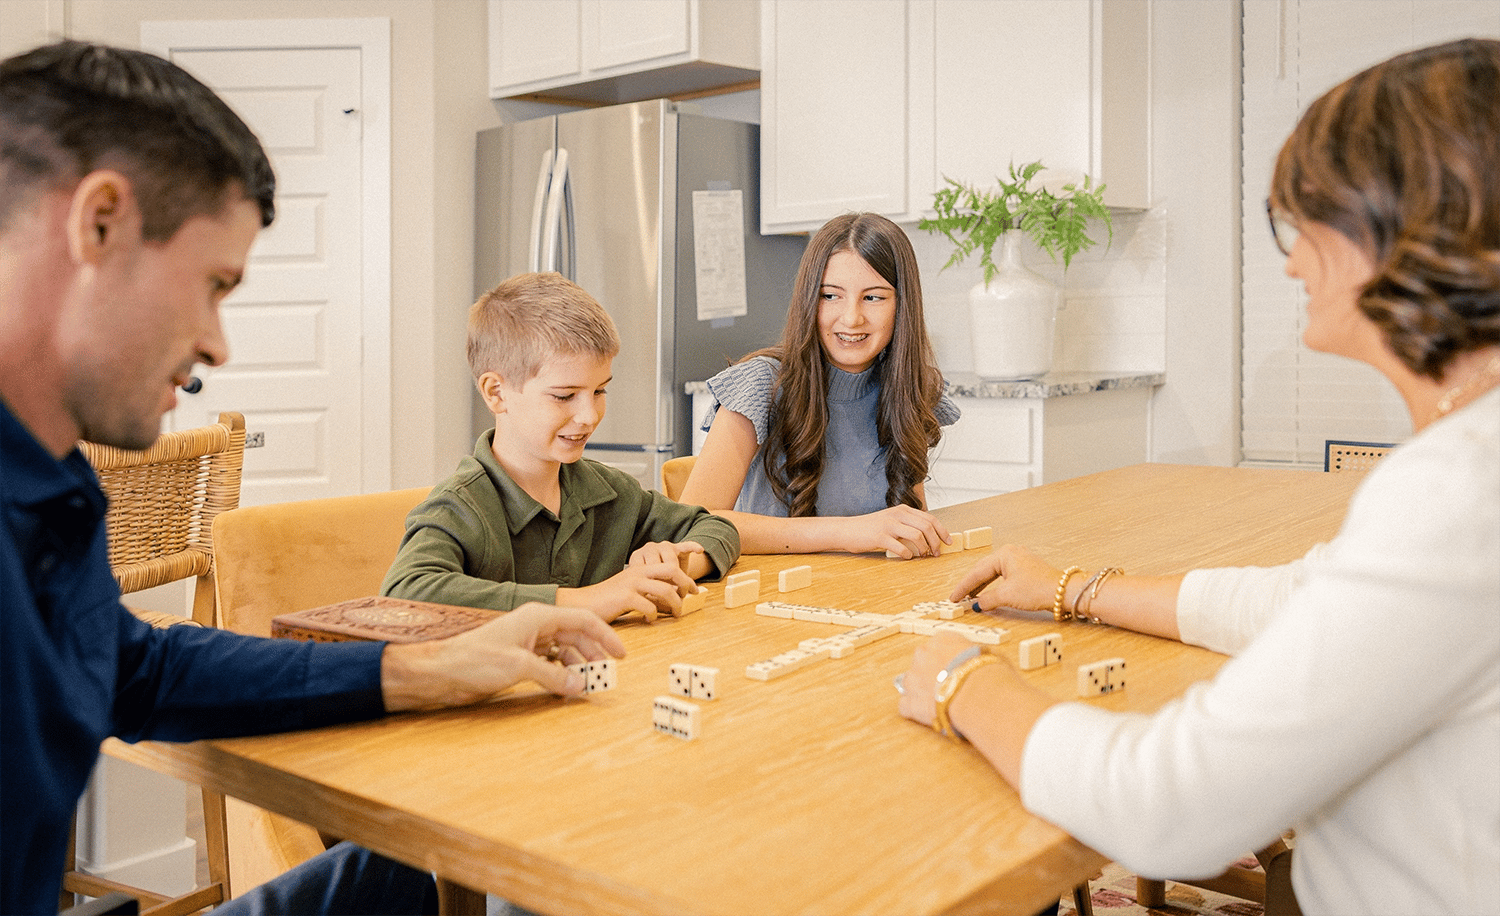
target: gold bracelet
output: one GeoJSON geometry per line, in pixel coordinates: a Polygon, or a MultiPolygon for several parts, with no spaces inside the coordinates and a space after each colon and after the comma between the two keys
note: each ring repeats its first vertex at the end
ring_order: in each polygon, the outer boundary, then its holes
{"type": "MultiPolygon", "coordinates": [[[[1089,598],[1088,608],[1091,612],[1092,603],[1097,597],[1099,591],[1105,582],[1113,575],[1125,575],[1125,571],[1121,568],[1117,567],[1110,567],[1103,570],[1101,570],[1091,590],[1089,598]]],[[[1091,617],[1092,621],[1097,624],[1103,622],[1097,617],[1091,617]]]]}
{"type": "Polygon", "coordinates": [[[1061,622],[1071,618],[1071,614],[1063,610],[1066,585],[1072,576],[1081,572],[1081,567],[1075,566],[1070,566],[1063,571],[1059,580],[1052,609],[1053,616],[1056,621],[1061,622]]]}
{"type": "Polygon", "coordinates": [[[940,684],[936,697],[935,712],[933,728],[957,743],[966,740],[951,723],[949,708],[966,678],[980,667],[1001,661],[998,656],[981,653],[969,658],[960,665],[940,684]]]}

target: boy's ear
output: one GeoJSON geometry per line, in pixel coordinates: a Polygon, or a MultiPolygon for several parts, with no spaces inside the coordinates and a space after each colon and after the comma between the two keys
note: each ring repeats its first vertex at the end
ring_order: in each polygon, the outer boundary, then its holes
{"type": "Polygon", "coordinates": [[[476,386],[489,411],[496,415],[506,412],[504,395],[507,389],[505,381],[496,371],[485,371],[476,381],[476,386]]]}

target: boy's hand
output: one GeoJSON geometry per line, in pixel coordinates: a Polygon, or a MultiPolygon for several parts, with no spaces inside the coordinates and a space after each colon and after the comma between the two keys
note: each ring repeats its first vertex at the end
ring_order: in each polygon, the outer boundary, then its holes
{"type": "Polygon", "coordinates": [[[619,573],[600,583],[577,589],[559,588],[557,602],[588,608],[605,621],[612,621],[626,613],[639,612],[652,622],[660,612],[675,613],[681,606],[682,596],[697,590],[696,582],[679,566],[675,552],[668,560],[649,563],[636,562],[634,555],[630,564],[619,573]]]}
{"type": "Polygon", "coordinates": [[[447,639],[387,646],[382,655],[382,690],[387,711],[462,705],[482,701],[526,679],[560,695],[575,695],[583,692],[583,681],[546,657],[551,650],[566,663],[625,656],[625,647],[617,634],[587,610],[528,603],[485,625],[447,639]]]}
{"type": "Polygon", "coordinates": [[[686,541],[678,543],[664,541],[649,543],[636,550],[629,558],[629,565],[651,565],[657,563],[676,563],[694,581],[711,571],[711,564],[702,546],[695,541],[686,541]]]}

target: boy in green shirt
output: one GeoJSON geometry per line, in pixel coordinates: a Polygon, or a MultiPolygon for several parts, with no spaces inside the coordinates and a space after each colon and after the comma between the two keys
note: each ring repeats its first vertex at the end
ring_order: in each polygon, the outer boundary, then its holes
{"type": "Polygon", "coordinates": [[[620,343],[611,318],[591,296],[556,273],[518,275],[500,284],[471,307],[468,324],[468,357],[479,391],[496,420],[453,474],[408,515],[402,546],[382,585],[382,594],[414,600],[508,611],[528,601],[588,608],[608,622],[632,610],[651,618],[680,609],[683,596],[697,591],[696,579],[723,575],[739,556],[739,534],[732,524],[700,507],[679,504],[654,491],[644,490],[630,474],[583,457],[583,447],[605,413],[605,390],[620,343]]]}

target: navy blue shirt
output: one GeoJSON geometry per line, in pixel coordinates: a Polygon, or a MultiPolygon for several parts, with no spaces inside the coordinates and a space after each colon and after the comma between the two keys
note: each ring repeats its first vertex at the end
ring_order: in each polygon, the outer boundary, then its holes
{"type": "Polygon", "coordinates": [[[64,853],[75,808],[105,737],[180,741],[291,730],[379,716],[384,712],[380,688],[381,643],[319,644],[263,639],[198,627],[151,628],[124,609],[108,563],[104,516],[107,503],[91,468],[78,450],[57,462],[0,401],[0,914],[56,913],[64,853]]]}

